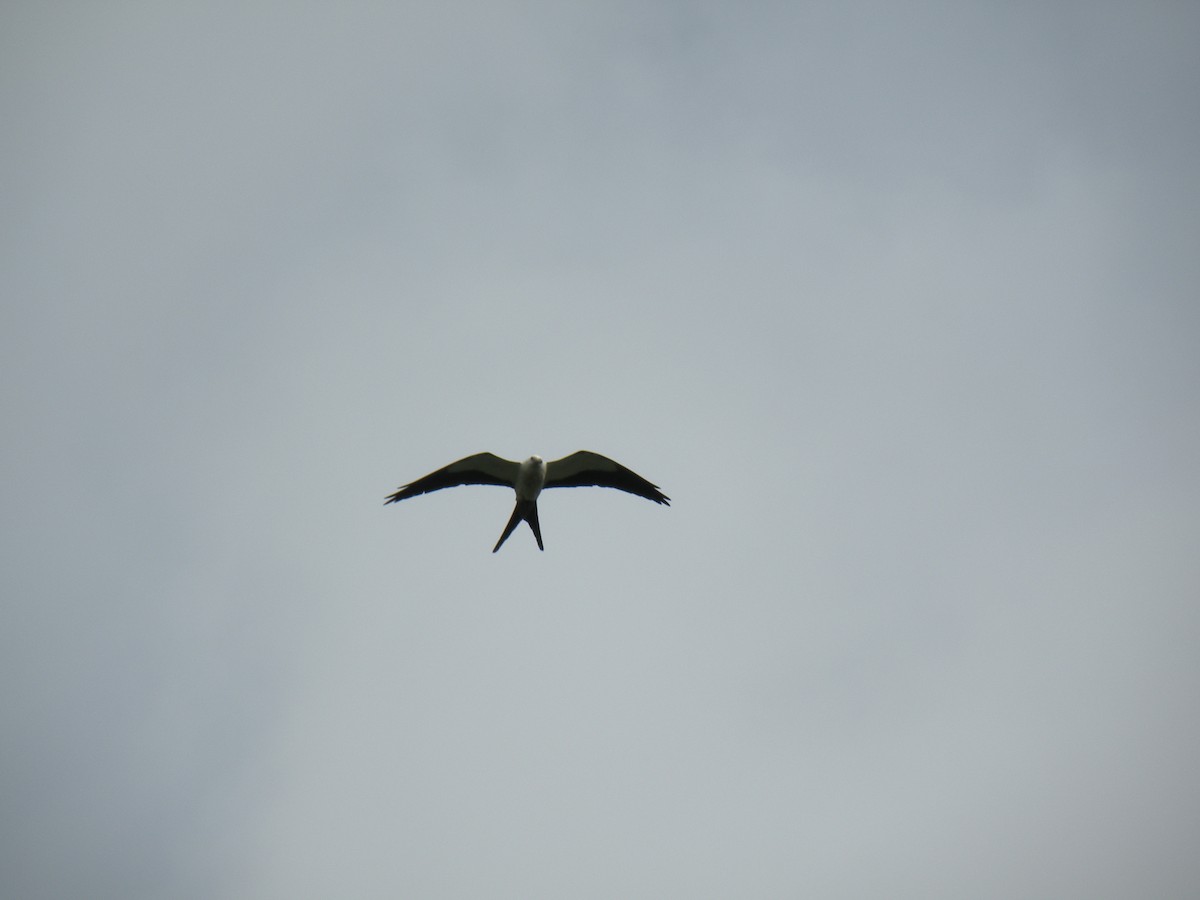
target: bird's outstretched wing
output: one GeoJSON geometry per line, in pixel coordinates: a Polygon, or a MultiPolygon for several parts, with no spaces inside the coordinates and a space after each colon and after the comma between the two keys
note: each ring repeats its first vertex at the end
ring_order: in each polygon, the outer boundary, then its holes
{"type": "Polygon", "coordinates": [[[544,488],[563,487],[597,486],[614,488],[640,496],[660,504],[669,505],[669,498],[660,491],[657,486],[616,462],[599,454],[588,451],[579,451],[561,459],[549,462],[547,466],[544,488]]]}
{"type": "Polygon", "coordinates": [[[483,452],[464,458],[400,488],[385,499],[385,505],[422,494],[446,488],[470,484],[502,485],[511,487],[515,486],[520,463],[503,459],[491,453],[483,452]]]}

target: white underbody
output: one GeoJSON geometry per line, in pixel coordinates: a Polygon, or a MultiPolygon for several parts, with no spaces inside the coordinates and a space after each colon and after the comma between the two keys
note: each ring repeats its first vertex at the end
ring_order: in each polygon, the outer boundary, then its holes
{"type": "Polygon", "coordinates": [[[534,455],[524,461],[520,465],[515,486],[517,499],[531,501],[536,500],[544,485],[546,474],[546,464],[540,456],[534,455]]]}

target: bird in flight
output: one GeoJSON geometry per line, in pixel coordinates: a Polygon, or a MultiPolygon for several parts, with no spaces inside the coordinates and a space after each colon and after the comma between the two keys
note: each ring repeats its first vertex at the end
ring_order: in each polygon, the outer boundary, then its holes
{"type": "Polygon", "coordinates": [[[594,486],[614,488],[669,506],[669,498],[652,483],[607,457],[588,451],[579,451],[548,463],[535,454],[521,463],[504,459],[488,452],[478,453],[455,462],[400,488],[386,498],[385,505],[441,489],[469,484],[506,485],[515,489],[516,506],[493,551],[497,552],[521,521],[528,522],[540,550],[544,550],[537,510],[537,499],[543,488],[594,486]]]}

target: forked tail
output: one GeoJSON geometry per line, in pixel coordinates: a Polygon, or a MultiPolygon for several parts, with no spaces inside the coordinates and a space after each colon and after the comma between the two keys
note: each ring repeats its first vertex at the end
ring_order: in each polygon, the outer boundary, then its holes
{"type": "Polygon", "coordinates": [[[544,550],[538,517],[536,501],[522,500],[518,499],[512,514],[492,553],[497,552],[511,534],[523,520],[528,522],[536,538],[539,550],[544,550]]]}

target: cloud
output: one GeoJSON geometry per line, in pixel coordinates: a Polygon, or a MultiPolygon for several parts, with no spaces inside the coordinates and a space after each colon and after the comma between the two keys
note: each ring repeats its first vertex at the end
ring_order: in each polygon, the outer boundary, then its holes
{"type": "Polygon", "coordinates": [[[363,3],[328,9],[12,10],[3,38],[3,290],[0,387],[6,417],[0,702],[8,739],[0,768],[5,884],[21,896],[193,893],[215,896],[896,894],[1172,895],[1198,880],[1187,839],[1197,828],[1191,760],[1195,565],[1195,191],[1187,173],[1195,16],[1178,11],[883,8],[485,4],[424,11],[363,3]],[[669,511],[600,490],[544,500],[545,554],[522,533],[490,555],[512,500],[499,489],[464,489],[382,507],[393,487],[469,452],[557,455],[585,448],[613,454],[673,497],[669,511]]]}

